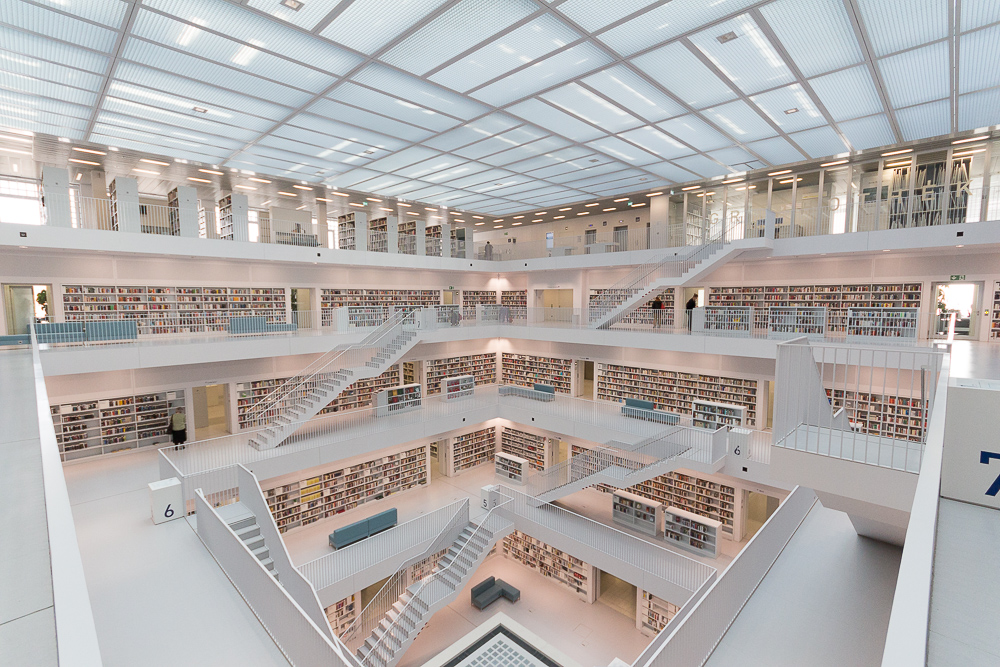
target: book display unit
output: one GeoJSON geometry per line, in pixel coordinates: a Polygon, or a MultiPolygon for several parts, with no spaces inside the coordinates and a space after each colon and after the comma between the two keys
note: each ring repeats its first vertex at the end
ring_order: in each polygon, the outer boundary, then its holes
{"type": "Polygon", "coordinates": [[[441,383],[444,389],[443,397],[446,401],[457,400],[474,396],[475,382],[475,378],[469,375],[458,376],[445,378],[441,383]]]}
{"type": "Polygon", "coordinates": [[[414,583],[430,575],[442,557],[447,553],[449,547],[418,561],[410,566],[407,573],[408,579],[408,584],[414,583]]]}
{"type": "Polygon", "coordinates": [[[358,594],[354,593],[326,608],[325,612],[333,633],[338,636],[344,633],[355,621],[357,612],[356,608],[358,600],[358,594]]]}
{"type": "Polygon", "coordinates": [[[346,307],[382,307],[409,306],[428,307],[440,305],[441,297],[440,290],[371,289],[347,289],[323,288],[320,293],[321,317],[323,326],[330,326],[334,324],[334,309],[346,307]]]}
{"type": "Polygon", "coordinates": [[[536,470],[544,470],[546,466],[547,455],[546,446],[546,437],[508,427],[502,427],[500,449],[503,452],[523,458],[530,467],[536,470]]]}
{"type": "Polygon", "coordinates": [[[612,517],[614,522],[655,537],[660,534],[660,526],[663,520],[663,504],[623,491],[615,490],[612,495],[612,517]]]}
{"type": "Polygon", "coordinates": [[[742,406],[699,400],[693,400],[692,405],[692,420],[695,427],[715,430],[723,426],[739,427],[744,425],[746,408],[742,406]]]}
{"type": "Polygon", "coordinates": [[[338,249],[349,250],[358,250],[359,240],[366,243],[366,219],[362,213],[361,215],[351,212],[344,215],[338,216],[338,226],[337,245],[338,249]]]}
{"type": "Polygon", "coordinates": [[[417,230],[417,225],[416,220],[410,219],[398,220],[398,249],[401,254],[408,254],[412,255],[416,254],[417,230]]]}
{"type": "Polygon", "coordinates": [[[833,408],[844,408],[854,430],[863,433],[916,442],[923,442],[926,427],[927,409],[926,401],[916,398],[900,396],[876,394],[864,392],[826,389],[827,395],[830,399],[833,408]]]}
{"type": "Polygon", "coordinates": [[[500,304],[511,309],[511,313],[513,317],[522,317],[526,316],[527,300],[527,290],[502,290],[500,297],[500,304]]]}
{"type": "MultiPolygon", "coordinates": [[[[646,302],[617,321],[622,324],[633,324],[653,326],[656,322],[655,317],[655,311],[649,306],[658,295],[663,303],[663,308],[659,310],[660,318],[659,325],[663,327],[674,327],[675,304],[674,299],[675,288],[669,288],[652,297],[646,302]]],[[[610,288],[592,288],[589,297],[589,304],[593,307],[598,300],[606,294],[617,293],[623,298],[630,297],[629,290],[614,290],[610,288]]],[[[591,310],[591,322],[599,318],[601,313],[595,310],[591,310]]]]}
{"type": "Polygon", "coordinates": [[[681,548],[707,557],[714,558],[718,556],[718,531],[722,523],[670,505],[664,513],[664,539],[681,548]]]}
{"type": "Polygon", "coordinates": [[[264,495],[280,531],[284,532],[353,509],[367,502],[429,483],[428,450],[424,445],[346,467],[333,469],[307,478],[288,481],[272,486],[266,481],[262,483],[264,495]]]}
{"type": "Polygon", "coordinates": [[[451,452],[451,476],[467,469],[475,467],[493,460],[497,449],[496,427],[492,426],[451,438],[449,447],[451,452]]]}
{"type": "Polygon", "coordinates": [[[890,338],[917,339],[919,316],[919,308],[893,308],[848,308],[847,328],[846,332],[848,341],[853,341],[875,338],[890,338]]]}
{"type": "Polygon", "coordinates": [[[598,399],[620,402],[626,398],[636,398],[654,402],[657,409],[684,414],[692,413],[694,400],[725,402],[745,408],[744,425],[750,427],[757,426],[757,380],[695,374],[612,364],[598,364],[598,399]]]}
{"type": "Polygon", "coordinates": [[[441,392],[441,384],[444,378],[465,375],[472,375],[476,385],[496,384],[496,352],[443,358],[426,361],[426,373],[427,395],[434,395],[441,392]]]}
{"type": "Polygon", "coordinates": [[[415,383],[379,391],[376,395],[376,415],[382,417],[418,409],[422,406],[421,395],[421,384],[415,383]]]}
{"type": "Polygon", "coordinates": [[[832,332],[844,332],[847,327],[847,308],[920,307],[922,283],[893,283],[889,284],[860,284],[730,287],[709,287],[708,305],[727,306],[747,306],[755,308],[759,320],[754,324],[759,328],[767,328],[767,308],[780,306],[807,306],[826,307],[828,311],[828,330],[832,332]]]}
{"type": "Polygon", "coordinates": [[[140,334],[163,334],[225,331],[228,318],[236,316],[265,316],[270,323],[284,323],[286,319],[286,288],[185,287],[151,286],[63,285],[63,308],[65,322],[135,319],[140,334]]]}
{"type": "Polygon", "coordinates": [[[593,603],[596,597],[595,584],[596,569],[582,560],[516,530],[503,539],[502,553],[505,557],[513,559],[533,570],[562,584],[578,595],[584,602],[593,603]]]}
{"type": "Polygon", "coordinates": [[[552,385],[558,393],[571,393],[572,385],[572,370],[573,364],[571,359],[565,359],[518,354],[503,352],[502,357],[502,383],[530,387],[536,383],[552,385]]]}
{"type": "Polygon", "coordinates": [[[1000,281],[994,283],[993,300],[993,307],[990,315],[991,321],[990,340],[1000,340],[1000,281]]]}
{"type": "Polygon", "coordinates": [[[462,297],[463,317],[468,318],[475,319],[476,315],[476,305],[496,305],[498,300],[498,292],[494,290],[462,290],[461,299],[462,297]]]}
{"type": "Polygon", "coordinates": [[[678,612],[680,607],[641,589],[637,589],[637,607],[636,628],[647,636],[656,636],[678,612]]]}
{"type": "Polygon", "coordinates": [[[167,429],[169,417],[176,408],[185,408],[184,391],[180,389],[167,391],[123,396],[49,406],[52,418],[61,459],[65,461],[123,450],[167,444],[172,439],[167,429]]]}
{"type": "Polygon", "coordinates": [[[520,457],[511,454],[500,452],[495,453],[495,473],[497,477],[515,484],[519,485],[523,484],[528,473],[528,461],[520,457]]]}

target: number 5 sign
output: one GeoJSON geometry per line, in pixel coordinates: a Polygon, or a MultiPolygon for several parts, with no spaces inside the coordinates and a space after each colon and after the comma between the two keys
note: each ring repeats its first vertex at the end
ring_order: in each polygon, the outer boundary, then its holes
{"type": "Polygon", "coordinates": [[[952,378],[948,389],[941,487],[942,497],[1000,509],[1000,444],[994,435],[1000,427],[1000,382],[993,381],[952,378]]]}
{"type": "Polygon", "coordinates": [[[185,516],[182,486],[181,482],[175,478],[149,483],[152,520],[154,524],[158,524],[185,516]]]}

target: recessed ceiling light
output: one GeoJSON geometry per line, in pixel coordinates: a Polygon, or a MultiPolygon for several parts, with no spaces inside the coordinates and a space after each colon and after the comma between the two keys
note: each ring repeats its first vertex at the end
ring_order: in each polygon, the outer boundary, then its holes
{"type": "Polygon", "coordinates": [[[791,178],[779,181],[779,184],[788,184],[794,182],[799,182],[803,180],[800,176],[799,178],[791,178]]]}
{"type": "Polygon", "coordinates": [[[145,174],[154,175],[160,175],[160,172],[149,170],[137,168],[133,168],[132,172],[133,171],[145,174]]]}
{"type": "Polygon", "coordinates": [[[74,151],[92,154],[101,155],[106,155],[106,153],[102,151],[84,148],[77,147],[73,147],[72,150],[74,151]]]}
{"type": "Polygon", "coordinates": [[[641,207],[647,205],[644,203],[635,203],[630,206],[634,207],[641,207]]]}
{"type": "Polygon", "coordinates": [[[556,219],[556,220],[565,218],[565,216],[554,216],[553,220],[554,219],[556,219]]]}
{"type": "Polygon", "coordinates": [[[499,223],[504,221],[504,219],[495,219],[494,221],[495,223],[499,223]]]}
{"type": "Polygon", "coordinates": [[[578,215],[576,216],[582,216],[589,215],[589,212],[581,212],[576,214],[578,215]]]}
{"type": "Polygon", "coordinates": [[[518,226],[524,224],[521,222],[516,222],[511,224],[513,225],[511,226],[518,226]]]}
{"type": "Polygon", "coordinates": [[[882,157],[887,157],[891,156],[904,154],[913,152],[912,148],[909,149],[905,149],[883,153],[882,152],[882,157]]]}
{"type": "Polygon", "coordinates": [[[301,0],[281,0],[280,4],[295,11],[300,10],[304,4],[301,0]]]}
{"type": "Polygon", "coordinates": [[[257,177],[250,177],[248,180],[255,182],[262,183],[268,183],[268,184],[272,182],[271,180],[259,178],[257,177]]]}
{"type": "Polygon", "coordinates": [[[206,108],[196,106],[192,108],[194,112],[205,114],[203,113],[207,113],[208,110],[206,108]]]}
{"type": "Polygon", "coordinates": [[[797,108],[789,108],[783,112],[787,115],[798,113],[799,109],[797,108]]]}
{"type": "Polygon", "coordinates": [[[983,152],[985,151],[985,148],[976,148],[978,149],[967,150],[959,152],[954,152],[952,157],[961,157],[983,152]]]}
{"type": "Polygon", "coordinates": [[[844,160],[839,160],[831,162],[824,163],[819,166],[823,167],[827,167],[834,166],[847,163],[847,159],[842,159],[844,160]]]}
{"type": "Polygon", "coordinates": [[[210,184],[211,182],[210,180],[193,177],[187,177],[187,180],[195,182],[210,184]]]}
{"type": "Polygon", "coordinates": [[[888,249],[884,249],[883,252],[890,252],[890,250],[888,249]]]}
{"type": "Polygon", "coordinates": [[[394,209],[384,207],[380,207],[380,210],[390,212],[392,212],[394,209]]]}
{"type": "Polygon", "coordinates": [[[703,186],[697,185],[693,186],[688,186],[680,189],[683,191],[689,191],[698,189],[702,187],[703,186]]]}
{"type": "Polygon", "coordinates": [[[560,212],[569,211],[571,210],[571,207],[565,207],[567,208],[563,208],[559,209],[560,212]]]}
{"type": "Polygon", "coordinates": [[[69,138],[63,137],[59,137],[58,140],[59,142],[64,143],[71,143],[71,141],[69,138]]]}
{"type": "Polygon", "coordinates": [[[402,207],[411,207],[411,204],[399,202],[398,201],[397,206],[402,207]]]}
{"type": "Polygon", "coordinates": [[[407,211],[406,214],[417,216],[420,214],[417,212],[411,211],[407,211]]]}
{"type": "Polygon", "coordinates": [[[342,197],[349,197],[349,195],[348,194],[335,191],[334,190],[331,194],[342,197]]]}
{"type": "Polygon", "coordinates": [[[456,222],[462,222],[462,223],[466,222],[465,220],[460,218],[456,218],[456,222]]]}
{"type": "Polygon", "coordinates": [[[738,178],[734,179],[726,180],[722,181],[722,184],[729,184],[738,183],[742,182],[743,178],[738,178]]]}
{"type": "Polygon", "coordinates": [[[521,219],[525,217],[524,215],[520,215],[518,216],[514,216],[513,220],[514,219],[521,219]]]}
{"type": "Polygon", "coordinates": [[[483,216],[473,215],[472,216],[473,218],[478,219],[483,219],[483,216]]]}
{"type": "Polygon", "coordinates": [[[718,41],[723,44],[734,40],[738,38],[738,36],[735,32],[731,31],[724,34],[717,36],[718,41]]]}
{"type": "Polygon", "coordinates": [[[768,173],[768,176],[777,176],[790,173],[793,171],[790,169],[784,169],[786,170],[782,170],[768,173]]]}
{"type": "Polygon", "coordinates": [[[912,163],[912,159],[908,159],[910,160],[899,161],[885,164],[885,167],[890,168],[905,166],[910,166],[912,163]]]}
{"type": "Polygon", "coordinates": [[[108,148],[109,150],[114,152],[118,152],[119,150],[118,148],[113,146],[109,146],[108,148]]]}
{"type": "Polygon", "coordinates": [[[479,222],[475,223],[475,226],[478,226],[485,225],[485,222],[479,222]]]}
{"type": "Polygon", "coordinates": [[[79,182],[82,178],[82,172],[78,173],[77,174],[75,180],[79,182]]]}
{"type": "Polygon", "coordinates": [[[961,248],[965,246],[963,245],[957,245],[954,247],[959,248],[961,248]]]}
{"type": "Polygon", "coordinates": [[[628,201],[629,198],[625,197],[627,198],[621,198],[613,200],[614,203],[618,203],[628,201]]]}
{"type": "Polygon", "coordinates": [[[457,216],[461,215],[461,213],[456,211],[452,211],[451,210],[450,215],[454,215],[457,216]]]}
{"type": "Polygon", "coordinates": [[[981,135],[979,136],[973,137],[957,140],[952,142],[952,145],[956,145],[987,139],[989,138],[989,135],[981,135]]]}
{"type": "Polygon", "coordinates": [[[647,194],[646,196],[649,197],[654,197],[663,195],[663,193],[661,190],[660,192],[656,192],[647,194]]]}
{"type": "Polygon", "coordinates": [[[70,162],[89,165],[94,166],[100,166],[100,163],[96,162],[83,160],[74,158],[70,158],[69,161],[70,162]]]}
{"type": "Polygon", "coordinates": [[[278,191],[278,194],[281,195],[289,197],[297,197],[297,194],[283,191],[278,191]]]}
{"type": "Polygon", "coordinates": [[[364,204],[352,202],[349,202],[349,205],[352,206],[359,207],[363,207],[364,205],[364,204]]]}
{"type": "Polygon", "coordinates": [[[312,191],[312,187],[302,186],[304,185],[293,184],[292,187],[298,189],[308,191],[312,191]]]}
{"type": "Polygon", "coordinates": [[[533,219],[531,222],[533,223],[542,222],[542,219],[538,218],[540,219],[533,219]]]}
{"type": "Polygon", "coordinates": [[[159,161],[151,159],[142,158],[138,161],[149,164],[153,164],[161,166],[170,166],[170,163],[166,162],[159,161]]]}
{"type": "Polygon", "coordinates": [[[306,204],[304,204],[301,206],[296,208],[296,210],[302,210],[306,208],[306,204]]]}
{"type": "Polygon", "coordinates": [[[327,198],[319,197],[315,197],[316,201],[327,202],[329,202],[333,200],[331,200],[327,198]]]}
{"type": "Polygon", "coordinates": [[[594,202],[596,203],[590,203],[585,205],[586,207],[590,207],[599,206],[599,202],[594,202]]]}
{"type": "Polygon", "coordinates": [[[180,158],[174,158],[173,162],[183,164],[188,164],[189,162],[188,160],[180,158]]]}
{"type": "Polygon", "coordinates": [[[502,225],[494,225],[494,229],[502,228],[504,226],[502,225]]]}
{"type": "Polygon", "coordinates": [[[234,187],[238,189],[249,190],[254,192],[257,188],[251,186],[243,185],[235,185],[234,187]]]}
{"type": "Polygon", "coordinates": [[[601,210],[604,212],[614,211],[617,209],[613,207],[609,208],[605,208],[601,210]]]}
{"type": "Polygon", "coordinates": [[[204,173],[215,175],[224,175],[224,172],[219,171],[200,168],[199,167],[198,171],[204,173]]]}
{"type": "Polygon", "coordinates": [[[547,214],[547,211],[543,211],[535,213],[535,215],[543,215],[547,214]]]}

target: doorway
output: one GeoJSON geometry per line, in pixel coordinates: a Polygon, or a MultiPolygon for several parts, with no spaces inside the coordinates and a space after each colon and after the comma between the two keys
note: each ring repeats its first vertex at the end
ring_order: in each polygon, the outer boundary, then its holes
{"type": "Polygon", "coordinates": [[[44,285],[25,285],[9,284],[3,286],[3,296],[7,335],[28,334],[30,322],[50,322],[49,314],[51,287],[44,285]]]}
{"type": "Polygon", "coordinates": [[[628,250],[628,225],[622,225],[613,227],[613,240],[616,245],[616,251],[623,251],[628,250]]]}
{"type": "Polygon", "coordinates": [[[606,572],[598,570],[599,574],[598,579],[599,584],[597,601],[634,620],[636,616],[637,598],[637,587],[606,572]]]}
{"type": "Polygon", "coordinates": [[[194,415],[195,439],[200,440],[222,436],[230,433],[229,422],[229,391],[228,384],[216,384],[197,387],[193,387],[193,409],[194,415]]]}
{"type": "Polygon", "coordinates": [[[744,491],[745,520],[743,522],[746,540],[754,536],[767,520],[777,509],[780,503],[778,498],[750,491],[744,491]]]}
{"type": "Polygon", "coordinates": [[[536,291],[536,307],[544,308],[544,322],[573,322],[573,289],[544,289],[536,291]]]}
{"type": "Polygon", "coordinates": [[[564,440],[558,440],[552,439],[551,443],[553,455],[552,466],[567,461],[570,456],[571,448],[570,444],[564,440]]]}
{"type": "MultiPolygon", "coordinates": [[[[597,229],[589,229],[585,231],[584,239],[585,247],[595,244],[597,241],[597,229]]],[[[589,248],[586,248],[586,252],[590,253],[589,252],[589,248]]]]}
{"type": "Polygon", "coordinates": [[[299,329],[310,329],[314,327],[317,319],[312,309],[312,290],[308,288],[291,288],[291,308],[293,321],[299,329]]]}
{"type": "Polygon", "coordinates": [[[442,290],[442,305],[456,305],[458,302],[458,290],[442,290]]]}
{"type": "Polygon", "coordinates": [[[447,475],[447,469],[446,452],[449,440],[445,439],[429,443],[431,464],[431,481],[443,476],[447,475]]]}
{"type": "Polygon", "coordinates": [[[594,400],[594,362],[585,360],[577,360],[576,374],[577,380],[577,384],[576,391],[574,395],[589,400],[594,400]]]}
{"type": "Polygon", "coordinates": [[[978,334],[983,288],[983,283],[975,282],[942,282],[932,284],[932,293],[935,297],[934,312],[932,319],[932,338],[948,338],[953,314],[955,319],[954,333],[956,339],[976,339],[978,334]]]}

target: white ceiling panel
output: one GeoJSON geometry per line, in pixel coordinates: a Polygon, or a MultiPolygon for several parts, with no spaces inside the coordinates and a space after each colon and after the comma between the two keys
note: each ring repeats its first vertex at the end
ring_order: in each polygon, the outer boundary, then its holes
{"type": "Polygon", "coordinates": [[[707,155],[717,161],[738,170],[746,170],[748,164],[754,165],[749,168],[759,168],[764,165],[758,159],[742,148],[735,146],[729,147],[709,152],[707,155]]]}
{"type": "Polygon", "coordinates": [[[857,0],[861,15],[876,53],[878,57],[947,37],[949,24],[948,11],[949,0],[857,0]]]}
{"type": "Polygon", "coordinates": [[[757,0],[725,0],[706,3],[704,0],[673,0],[638,16],[600,35],[601,40],[623,55],[630,55],[696,29],[701,26],[755,4],[757,0]]]}
{"type": "Polygon", "coordinates": [[[855,150],[862,150],[892,144],[895,139],[891,126],[884,114],[844,122],[837,124],[855,150]]]}
{"type": "Polygon", "coordinates": [[[532,99],[509,107],[509,111],[547,130],[558,133],[574,141],[583,142],[602,136],[604,132],[538,99],[532,99]]]}
{"type": "Polygon", "coordinates": [[[337,87],[330,95],[331,99],[360,108],[375,110],[379,113],[432,131],[436,133],[445,131],[459,125],[461,121],[415,104],[411,102],[348,82],[337,87]]]}
{"type": "Polygon", "coordinates": [[[467,162],[461,158],[451,155],[441,155],[425,161],[394,171],[394,173],[408,178],[421,179],[440,173],[467,162]]]}
{"type": "MultiPolygon", "coordinates": [[[[191,130],[220,137],[232,138],[242,142],[247,142],[259,135],[261,128],[250,126],[238,126],[222,123],[191,111],[175,111],[156,107],[115,96],[117,88],[120,84],[111,84],[114,89],[104,100],[101,109],[143,121],[160,123],[165,126],[185,130],[191,130]]],[[[259,120],[260,123],[267,123],[259,120]]]]}
{"type": "Polygon", "coordinates": [[[632,144],[615,137],[606,137],[586,143],[587,145],[609,155],[630,165],[640,166],[659,161],[658,157],[632,144]]]}
{"type": "Polygon", "coordinates": [[[993,0],[963,0],[961,8],[961,27],[962,31],[970,30],[1000,21],[1000,4],[993,0]]]}
{"type": "Polygon", "coordinates": [[[949,76],[949,62],[948,43],[939,42],[928,46],[904,52],[878,61],[891,103],[895,107],[903,107],[928,102],[948,96],[950,91],[949,76]]]}
{"type": "Polygon", "coordinates": [[[349,156],[353,159],[347,160],[357,166],[377,158],[378,151],[370,152],[372,148],[366,144],[344,139],[336,139],[327,135],[321,134],[286,124],[272,134],[260,139],[262,142],[271,137],[292,141],[303,144],[309,148],[302,147],[310,154],[320,157],[324,157],[328,155],[349,156]]]}
{"type": "Polygon", "coordinates": [[[396,41],[405,30],[416,23],[424,16],[444,4],[446,0],[394,0],[391,12],[386,10],[385,0],[356,0],[349,5],[320,32],[322,36],[369,55],[396,41]]]}
{"type": "Polygon", "coordinates": [[[760,7],[761,13],[774,31],[779,40],[805,77],[810,77],[864,61],[863,56],[843,0],[778,0],[760,7]]]}
{"type": "Polygon", "coordinates": [[[699,150],[705,151],[723,147],[732,143],[727,137],[713,129],[701,119],[693,115],[688,115],[658,123],[658,127],[699,150]]]}
{"type": "Polygon", "coordinates": [[[443,182],[450,183],[456,179],[461,178],[465,178],[491,169],[488,165],[472,161],[468,161],[447,169],[433,173],[423,177],[423,180],[434,183],[443,182]]]}
{"type": "Polygon", "coordinates": [[[695,155],[673,160],[674,163],[705,178],[726,174],[728,169],[706,156],[700,155],[695,155]]]}
{"type": "Polygon", "coordinates": [[[502,166],[557,150],[567,146],[570,142],[561,138],[549,137],[525,145],[480,158],[484,162],[496,166],[502,166]]]}
{"type": "Polygon", "coordinates": [[[949,100],[939,100],[939,101],[898,110],[895,112],[905,141],[912,141],[922,138],[946,135],[951,131],[951,112],[949,100]]]}
{"type": "Polygon", "coordinates": [[[705,54],[723,74],[747,95],[793,82],[795,78],[791,71],[754,21],[747,13],[690,36],[691,42],[705,54]],[[719,37],[731,34],[736,36],[722,43],[719,37]]]}
{"type": "Polygon", "coordinates": [[[247,6],[260,10],[278,19],[292,24],[310,31],[334,9],[343,0],[309,0],[301,4],[297,10],[274,0],[246,0],[247,6]]]}
{"type": "Polygon", "coordinates": [[[363,168],[358,168],[350,171],[339,174],[329,179],[328,182],[333,185],[343,187],[349,187],[370,179],[385,176],[382,173],[363,168]]]}
{"type": "Polygon", "coordinates": [[[720,79],[682,43],[676,42],[636,58],[632,62],[654,80],[658,82],[684,102],[692,107],[701,108],[735,99],[738,95],[724,82],[720,79]]]}
{"type": "Polygon", "coordinates": [[[113,49],[117,33],[111,29],[96,25],[37,6],[24,2],[0,1],[0,23],[27,31],[34,32],[47,37],[107,53],[113,49]]]}
{"type": "Polygon", "coordinates": [[[623,109],[590,90],[576,83],[571,83],[541,95],[544,99],[557,106],[563,110],[576,116],[611,133],[616,133],[637,127],[643,124],[640,120],[623,109]]]}
{"type": "Polygon", "coordinates": [[[380,171],[387,172],[392,172],[417,163],[440,156],[441,154],[437,152],[421,146],[412,146],[370,163],[369,168],[380,171]]]}
{"type": "Polygon", "coordinates": [[[971,92],[1000,85],[1000,29],[1000,24],[995,26],[961,36],[960,46],[959,79],[959,93],[971,92]]]}
{"type": "Polygon", "coordinates": [[[822,114],[804,89],[799,83],[750,97],[751,101],[767,114],[773,122],[786,132],[797,131],[816,127],[827,123],[822,114]]]}
{"type": "Polygon", "coordinates": [[[353,76],[354,80],[367,86],[410,101],[422,106],[448,115],[467,120],[483,115],[489,111],[488,107],[466,97],[455,93],[442,87],[377,63],[372,63],[353,76]]]}
{"type": "Polygon", "coordinates": [[[425,141],[424,145],[428,146],[435,149],[445,151],[450,151],[477,141],[483,138],[484,134],[467,126],[463,126],[431,138],[425,141]]]}
{"type": "Polygon", "coordinates": [[[116,125],[112,126],[101,123],[96,123],[94,128],[92,141],[111,146],[171,157],[180,157],[184,155],[183,159],[199,161],[210,164],[223,161],[224,156],[222,151],[207,149],[206,147],[188,144],[177,144],[173,141],[165,143],[158,135],[123,129],[116,125]]]}
{"type": "Polygon", "coordinates": [[[625,167],[622,163],[616,161],[595,165],[583,165],[576,163],[566,163],[560,167],[564,170],[560,173],[555,173],[553,168],[539,171],[543,172],[551,172],[551,175],[545,177],[553,183],[569,183],[591,178],[596,176],[624,171],[625,167]]]}
{"type": "Polygon", "coordinates": [[[95,103],[97,94],[103,79],[94,74],[50,63],[25,61],[6,62],[3,57],[4,53],[0,50],[0,85],[8,89],[66,100],[90,106],[95,103]]]}
{"type": "Polygon", "coordinates": [[[128,8],[127,4],[121,0],[34,0],[35,3],[44,6],[82,18],[105,25],[113,29],[119,29],[128,8]]]}
{"type": "Polygon", "coordinates": [[[747,148],[762,157],[772,165],[777,165],[799,161],[807,157],[784,139],[780,137],[767,139],[758,141],[747,144],[747,148]]]}
{"type": "MultiPolygon", "coordinates": [[[[216,159],[223,158],[240,147],[237,142],[226,142],[210,143],[203,136],[174,129],[160,130],[155,124],[132,119],[126,119],[101,111],[96,122],[101,126],[100,132],[116,139],[144,141],[162,145],[159,153],[177,157],[191,150],[203,156],[208,155],[216,159]]],[[[120,145],[114,142],[110,145],[120,145]]]]}
{"type": "Polygon", "coordinates": [[[582,79],[584,84],[621,104],[631,112],[650,122],[654,122],[686,113],[685,107],[644,79],[626,65],[616,65],[582,79]]]}
{"type": "Polygon", "coordinates": [[[707,109],[701,112],[704,117],[713,122],[724,131],[738,141],[743,142],[751,141],[775,135],[776,131],[760,114],[744,101],[736,100],[726,104],[707,109]]]}
{"type": "Polygon", "coordinates": [[[821,126],[821,127],[797,133],[791,134],[790,138],[813,158],[823,157],[838,154],[848,149],[830,126],[821,126]]]}
{"type": "Polygon", "coordinates": [[[433,135],[432,131],[421,128],[361,109],[341,104],[332,100],[324,98],[309,107],[308,111],[313,114],[328,117],[361,127],[367,128],[402,139],[413,142],[419,142],[433,135]]]}
{"type": "Polygon", "coordinates": [[[590,43],[581,43],[546,58],[471,93],[472,96],[494,106],[509,104],[515,101],[585,74],[611,63],[613,59],[607,53],[590,43]]]}
{"type": "Polygon", "coordinates": [[[270,135],[258,140],[259,144],[307,156],[315,163],[325,166],[328,162],[338,162],[347,164],[351,166],[365,166],[370,160],[348,152],[317,147],[310,144],[288,139],[275,135],[270,135]]]}
{"type": "Polygon", "coordinates": [[[7,53],[0,57],[4,66],[20,62],[29,66],[34,66],[37,60],[49,61],[102,75],[107,67],[107,56],[68,44],[48,39],[19,30],[0,25],[0,48],[7,53]]]}
{"type": "Polygon", "coordinates": [[[611,4],[604,0],[568,0],[557,6],[559,11],[588,31],[595,31],[631,15],[653,4],[656,0],[617,0],[611,4]]]}
{"type": "Polygon", "coordinates": [[[375,132],[356,126],[307,113],[301,113],[292,118],[283,128],[290,126],[327,136],[317,139],[325,144],[330,140],[326,137],[357,142],[386,151],[392,151],[399,150],[407,146],[407,142],[397,138],[375,132]]]}
{"type": "Polygon", "coordinates": [[[882,103],[867,66],[859,66],[843,70],[813,79],[810,84],[820,101],[835,121],[840,121],[878,113],[884,111],[882,103]]]}
{"type": "Polygon", "coordinates": [[[958,130],[963,131],[972,130],[997,124],[997,110],[1000,106],[1000,89],[992,89],[959,96],[958,130]]]}
{"type": "Polygon", "coordinates": [[[654,127],[647,126],[619,134],[620,137],[629,141],[664,159],[668,159],[692,153],[692,149],[654,127]]]}
{"type": "Polygon", "coordinates": [[[686,182],[698,178],[697,174],[677,166],[669,162],[663,162],[645,167],[645,169],[672,182],[686,182]]]}

